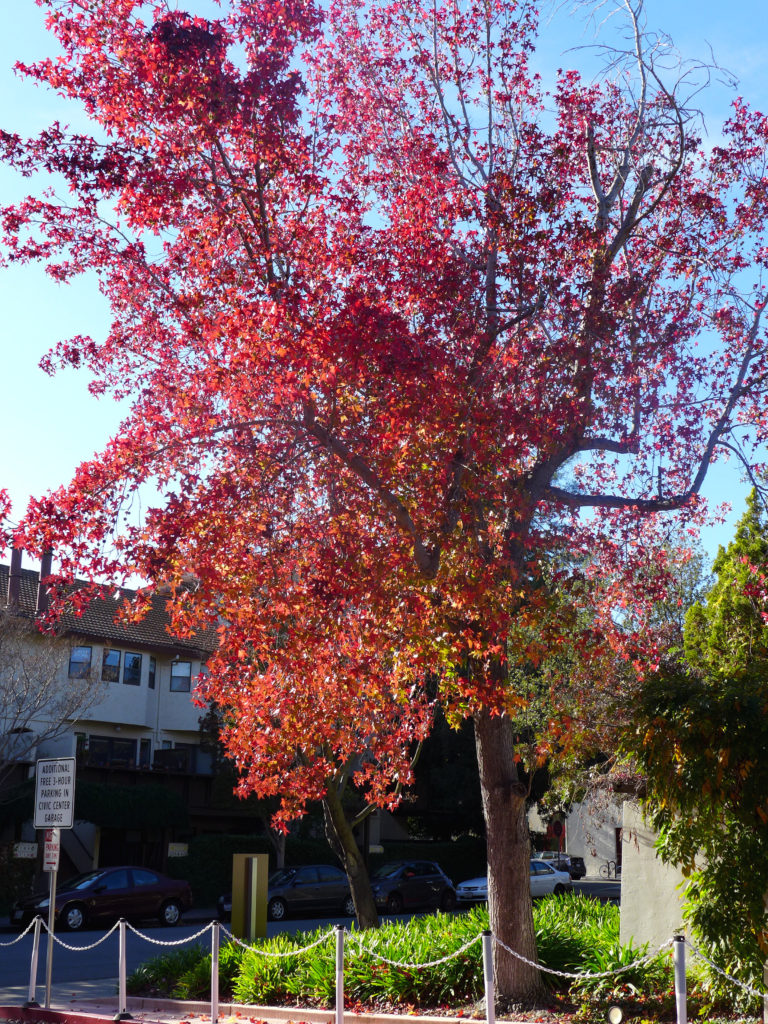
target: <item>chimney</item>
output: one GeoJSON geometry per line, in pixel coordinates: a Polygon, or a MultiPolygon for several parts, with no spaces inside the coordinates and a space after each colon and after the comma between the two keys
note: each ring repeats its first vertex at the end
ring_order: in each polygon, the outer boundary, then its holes
{"type": "Polygon", "coordinates": [[[20,600],[21,570],[23,548],[13,547],[11,555],[11,560],[8,581],[7,606],[9,612],[18,613],[20,600]]]}
{"type": "Polygon", "coordinates": [[[51,574],[52,564],[52,550],[47,550],[42,554],[38,587],[36,614],[43,615],[47,613],[49,605],[48,592],[41,581],[51,574]]]}

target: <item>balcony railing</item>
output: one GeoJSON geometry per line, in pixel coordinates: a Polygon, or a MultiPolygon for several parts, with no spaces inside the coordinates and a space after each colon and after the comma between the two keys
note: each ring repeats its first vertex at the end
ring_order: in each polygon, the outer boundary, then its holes
{"type": "Polygon", "coordinates": [[[211,754],[198,748],[175,748],[173,749],[159,749],[155,751],[151,762],[142,760],[138,764],[135,758],[122,756],[113,752],[84,750],[79,751],[77,755],[77,763],[79,767],[107,768],[114,769],[161,772],[166,773],[170,772],[187,774],[210,775],[214,772],[211,754]]]}

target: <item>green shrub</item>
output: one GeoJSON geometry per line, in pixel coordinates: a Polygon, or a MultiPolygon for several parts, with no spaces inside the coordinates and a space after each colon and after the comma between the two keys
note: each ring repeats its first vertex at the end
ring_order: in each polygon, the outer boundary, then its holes
{"type": "MultiPolygon", "coordinates": [[[[616,906],[573,894],[557,897],[550,897],[537,901],[534,905],[534,922],[539,960],[541,964],[553,970],[575,973],[585,969],[584,964],[595,949],[602,949],[619,941],[619,911],[616,906]]],[[[568,982],[546,974],[547,983],[554,988],[568,988],[568,982]]]]}
{"type": "MultiPolygon", "coordinates": [[[[237,1002],[259,1004],[284,1002],[289,995],[296,994],[296,978],[307,979],[307,964],[316,961],[324,965],[324,974],[330,965],[331,972],[335,973],[334,947],[329,930],[324,929],[328,934],[327,947],[312,949],[311,956],[303,955],[290,956],[284,955],[313,943],[322,932],[301,933],[295,936],[283,933],[263,941],[251,949],[241,951],[240,967],[234,983],[234,995],[237,1002]],[[260,955],[262,951],[272,955],[260,955]]],[[[317,998],[315,991],[307,987],[305,981],[301,987],[306,998],[317,998]]]]}
{"type": "MultiPolygon", "coordinates": [[[[127,993],[134,995],[145,995],[168,996],[174,993],[182,977],[190,971],[196,971],[199,965],[206,957],[206,952],[202,946],[195,944],[190,946],[183,946],[153,958],[138,967],[126,980],[127,993]]],[[[210,979],[210,953],[208,953],[208,970],[210,979]]],[[[186,998],[184,995],[176,998],[186,998]]]]}
{"type": "Polygon", "coordinates": [[[37,865],[36,860],[17,858],[13,855],[14,843],[0,844],[0,912],[9,912],[15,900],[28,894],[32,888],[37,865]]]}
{"type": "MultiPolygon", "coordinates": [[[[387,922],[376,930],[349,932],[345,940],[345,997],[350,1004],[371,1007],[461,1007],[478,1001],[483,995],[481,933],[489,927],[487,907],[481,906],[461,914],[431,914],[406,922],[387,922]]],[[[571,979],[544,974],[556,1000],[574,999],[583,1003],[582,1018],[602,1013],[608,1000],[634,1004],[643,1011],[668,1009],[673,1002],[671,956],[668,951],[641,965],[646,950],[619,945],[619,908],[571,895],[541,899],[533,907],[540,964],[554,971],[596,974],[635,964],[628,972],[604,979],[584,979],[571,984],[571,979]]],[[[304,1003],[331,1006],[335,998],[335,946],[333,930],[327,927],[291,936],[283,933],[246,949],[236,943],[223,944],[220,954],[220,994],[248,1004],[304,1003]],[[307,952],[302,952],[319,938],[323,940],[307,952]]],[[[210,998],[210,951],[195,945],[160,956],[145,964],[129,978],[129,991],[188,999],[210,998]]],[[[695,984],[691,989],[691,1002],[709,1008],[695,984]]]]}
{"type": "Polygon", "coordinates": [[[572,991],[575,995],[588,996],[593,999],[616,1000],[638,995],[666,991],[674,982],[673,969],[669,953],[660,953],[648,962],[642,963],[648,951],[648,944],[635,948],[631,944],[622,946],[617,941],[608,945],[591,949],[581,965],[581,970],[590,974],[602,974],[623,969],[621,974],[612,974],[607,977],[586,978],[573,982],[572,991]]]}

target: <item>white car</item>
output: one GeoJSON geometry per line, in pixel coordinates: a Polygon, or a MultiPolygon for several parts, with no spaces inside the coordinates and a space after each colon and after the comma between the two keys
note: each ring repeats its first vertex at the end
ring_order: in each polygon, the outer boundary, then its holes
{"type": "MultiPolygon", "coordinates": [[[[530,860],[530,891],[533,898],[553,893],[557,895],[572,891],[571,879],[567,872],[557,870],[543,861],[537,860],[530,860]]],[[[457,899],[459,904],[476,903],[486,901],[488,897],[488,885],[486,875],[462,882],[456,888],[457,899]]]]}
{"type": "Polygon", "coordinates": [[[486,875],[467,880],[459,884],[456,888],[457,900],[459,904],[464,903],[470,903],[487,901],[488,895],[488,883],[486,875]]]}
{"type": "Polygon", "coordinates": [[[530,883],[531,895],[535,897],[553,893],[557,895],[572,891],[572,882],[568,870],[560,870],[542,860],[535,859],[530,861],[530,883]]]}

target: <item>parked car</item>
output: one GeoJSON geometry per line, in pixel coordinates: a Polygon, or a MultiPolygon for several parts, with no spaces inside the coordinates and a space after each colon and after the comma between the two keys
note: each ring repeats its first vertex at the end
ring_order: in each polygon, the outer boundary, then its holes
{"type": "Polygon", "coordinates": [[[541,860],[551,864],[561,870],[566,870],[570,859],[568,854],[558,851],[544,850],[546,851],[537,851],[533,854],[532,859],[541,860]]]}
{"type": "Polygon", "coordinates": [[[575,856],[557,851],[542,851],[536,854],[535,858],[549,863],[558,870],[567,871],[572,879],[579,879],[585,877],[586,873],[586,866],[583,858],[579,856],[575,856]]]}
{"type": "Polygon", "coordinates": [[[346,874],[337,866],[322,864],[278,869],[269,877],[267,912],[270,920],[282,920],[288,913],[339,912],[352,917],[356,913],[346,874]]]}
{"type": "Polygon", "coordinates": [[[218,897],[217,902],[217,915],[219,920],[223,922],[231,920],[232,906],[232,893],[228,893],[218,897]]]}
{"type": "Polygon", "coordinates": [[[457,900],[459,904],[483,902],[488,900],[488,883],[487,876],[481,876],[460,882],[456,888],[457,900]]]}
{"type": "MultiPolygon", "coordinates": [[[[170,926],[179,923],[183,912],[191,908],[192,896],[188,882],[169,878],[147,868],[127,866],[98,869],[75,877],[58,885],[55,904],[55,927],[72,931],[80,930],[88,924],[103,920],[114,920],[121,917],[136,920],[154,917],[162,924],[170,926]]],[[[47,920],[50,902],[47,890],[16,901],[11,912],[11,924],[24,928],[38,914],[47,920]]]]}
{"type": "MultiPolygon", "coordinates": [[[[545,861],[531,860],[529,877],[531,897],[536,897],[552,893],[559,895],[567,891],[573,891],[569,873],[556,869],[545,861]]],[[[476,903],[486,901],[488,897],[488,885],[486,875],[461,882],[456,888],[457,899],[459,904],[476,903]]]]}
{"type": "Polygon", "coordinates": [[[569,873],[572,880],[578,880],[586,876],[586,867],[584,859],[582,857],[578,856],[569,855],[569,873]]]}
{"type": "MultiPolygon", "coordinates": [[[[354,916],[355,909],[346,874],[336,866],[322,864],[278,869],[268,878],[267,909],[268,917],[273,920],[281,920],[291,913],[331,912],[354,916]]],[[[230,920],[232,911],[232,895],[228,892],[217,900],[218,918],[223,921],[230,920]]]]}
{"type": "Polygon", "coordinates": [[[532,859],[530,863],[530,890],[533,897],[541,896],[552,893],[558,895],[572,891],[572,885],[570,875],[567,870],[561,870],[542,860],[532,859]]]}
{"type": "Polygon", "coordinates": [[[404,910],[426,907],[437,907],[446,911],[453,909],[456,904],[456,892],[452,882],[436,863],[428,861],[401,861],[384,864],[375,871],[371,879],[373,895],[377,906],[391,914],[397,914],[404,910]]]}

